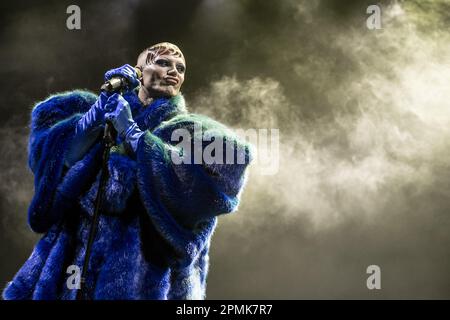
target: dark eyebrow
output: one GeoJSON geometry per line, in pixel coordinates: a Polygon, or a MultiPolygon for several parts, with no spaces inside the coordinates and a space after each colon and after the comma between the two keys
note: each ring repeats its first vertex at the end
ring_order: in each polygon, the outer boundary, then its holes
{"type": "Polygon", "coordinates": [[[186,69],[186,65],[182,62],[176,62],[176,60],[168,58],[162,57],[158,57],[153,61],[158,62],[156,61],[161,60],[171,63],[175,62],[176,67],[182,67],[185,71],[186,69]]]}

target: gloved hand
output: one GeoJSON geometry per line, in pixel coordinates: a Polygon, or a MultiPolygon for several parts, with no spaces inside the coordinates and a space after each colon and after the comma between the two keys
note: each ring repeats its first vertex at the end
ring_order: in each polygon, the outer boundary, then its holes
{"type": "Polygon", "coordinates": [[[136,71],[131,65],[127,64],[123,66],[115,69],[108,70],[105,74],[105,81],[109,81],[112,77],[119,76],[124,77],[128,82],[128,89],[133,89],[140,85],[140,82],[137,77],[136,71]]]}
{"type": "Polygon", "coordinates": [[[102,92],[97,100],[91,107],[82,117],[78,122],[76,129],[76,133],[92,130],[97,128],[101,128],[105,121],[104,116],[107,111],[112,111],[106,109],[107,101],[109,97],[107,92],[102,92]]]}
{"type": "Polygon", "coordinates": [[[132,115],[129,104],[121,95],[115,93],[109,97],[106,105],[106,109],[115,111],[113,111],[105,114],[105,119],[111,121],[119,136],[129,144],[132,148],[134,152],[136,152],[138,144],[140,138],[144,133],[138,126],[132,117],[132,115]]]}
{"type": "Polygon", "coordinates": [[[77,161],[82,158],[85,153],[92,145],[99,136],[105,123],[105,113],[108,111],[113,111],[106,108],[109,96],[106,92],[102,92],[97,100],[85,114],[80,119],[77,123],[75,129],[75,134],[66,154],[65,161],[66,165],[70,167],[77,161]]]}

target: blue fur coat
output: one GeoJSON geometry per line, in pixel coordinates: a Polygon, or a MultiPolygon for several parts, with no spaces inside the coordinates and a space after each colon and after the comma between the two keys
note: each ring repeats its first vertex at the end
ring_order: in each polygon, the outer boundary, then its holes
{"type": "MultiPolygon", "coordinates": [[[[169,99],[159,99],[144,108],[134,92],[124,95],[130,105],[134,119],[145,134],[140,141],[135,155],[124,143],[112,148],[108,165],[110,173],[104,202],[86,279],[85,299],[204,299],[208,269],[208,253],[212,234],[216,226],[218,215],[235,211],[246,179],[246,168],[251,158],[249,146],[224,126],[206,117],[187,113],[182,95],[169,99]],[[245,154],[245,162],[240,164],[174,164],[169,155],[177,146],[170,140],[173,129],[183,128],[193,133],[195,126],[211,130],[226,141],[234,141],[236,151],[245,154]]],[[[75,299],[77,289],[69,289],[67,267],[71,265],[82,267],[100,174],[102,147],[99,138],[82,159],[69,168],[65,166],[65,156],[74,134],[75,124],[97,99],[96,95],[86,91],[77,90],[52,96],[34,106],[31,117],[31,131],[29,143],[29,165],[34,175],[35,193],[28,211],[28,222],[33,231],[44,234],[29,258],[3,291],[3,299],[75,299]]],[[[193,134],[192,142],[200,137],[193,134]]],[[[206,147],[204,140],[200,146],[206,147]]]]}

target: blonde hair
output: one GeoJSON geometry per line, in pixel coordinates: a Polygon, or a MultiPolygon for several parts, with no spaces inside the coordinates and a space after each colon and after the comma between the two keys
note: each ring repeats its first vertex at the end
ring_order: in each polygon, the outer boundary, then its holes
{"type": "Polygon", "coordinates": [[[154,63],[155,58],[160,55],[172,55],[181,58],[185,61],[184,55],[178,47],[178,46],[168,42],[162,42],[153,45],[142,51],[138,57],[137,61],[137,65],[140,66],[149,64],[154,63]]]}

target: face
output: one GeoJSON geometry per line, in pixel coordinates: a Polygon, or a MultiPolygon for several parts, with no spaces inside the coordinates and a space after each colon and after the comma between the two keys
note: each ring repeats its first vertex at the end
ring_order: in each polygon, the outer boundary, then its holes
{"type": "Polygon", "coordinates": [[[154,58],[153,63],[146,65],[142,68],[142,85],[141,90],[144,90],[146,95],[151,98],[164,97],[172,97],[178,94],[184,81],[185,73],[185,63],[183,58],[178,57],[171,55],[159,55],[154,58]]]}

